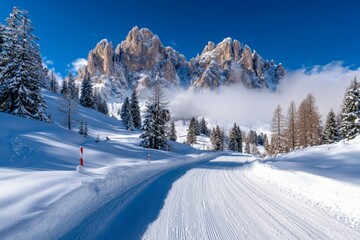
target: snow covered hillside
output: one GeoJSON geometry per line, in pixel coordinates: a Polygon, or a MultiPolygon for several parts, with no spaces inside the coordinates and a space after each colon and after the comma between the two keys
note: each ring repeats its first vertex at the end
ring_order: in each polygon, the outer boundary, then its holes
{"type": "Polygon", "coordinates": [[[63,97],[44,91],[54,125],[0,113],[0,228],[0,239],[202,239],[331,239],[360,239],[360,137],[348,142],[319,146],[296,151],[278,158],[257,159],[251,155],[228,152],[207,152],[199,150],[208,148],[209,140],[206,136],[198,137],[197,149],[179,143],[185,140],[188,124],[177,120],[178,143],[172,142],[172,151],[168,152],[145,149],[138,146],[140,132],[125,130],[121,121],[79,106],[75,118],[87,121],[90,138],[83,138],[76,130],[69,131],[62,127],[64,115],[58,107],[63,97]],[[84,168],[77,171],[80,145],[84,147],[84,168]],[[99,135],[100,143],[95,141],[99,135]],[[146,160],[149,153],[151,161],[146,160]]]}
{"type": "Polygon", "coordinates": [[[58,107],[62,100],[61,96],[45,92],[48,111],[56,123],[52,124],[20,118],[12,115],[0,113],[0,149],[1,153],[0,162],[0,239],[52,239],[57,238],[78,224],[83,218],[108,201],[114,196],[167,169],[194,161],[200,152],[189,147],[174,143],[172,152],[155,151],[144,149],[138,146],[139,138],[139,132],[129,132],[123,128],[122,122],[90,109],[79,107],[75,119],[87,121],[90,138],[84,138],[75,131],[69,131],[61,127],[64,117],[58,107]],[[79,146],[84,146],[84,173],[77,172],[76,168],[79,163],[79,146]],[[100,138],[100,143],[94,142],[98,134],[100,138]],[[151,162],[146,161],[149,153],[151,162]]]}

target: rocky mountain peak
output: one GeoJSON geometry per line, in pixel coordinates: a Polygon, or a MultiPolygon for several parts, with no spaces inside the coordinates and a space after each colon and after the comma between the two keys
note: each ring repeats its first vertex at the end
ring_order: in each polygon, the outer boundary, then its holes
{"type": "Polygon", "coordinates": [[[122,56],[122,61],[126,68],[131,71],[148,70],[154,67],[157,62],[163,60],[162,58],[165,50],[158,36],[153,34],[149,29],[143,28],[139,30],[138,27],[134,27],[128,34],[125,41],[123,41],[120,45],[121,52],[122,56]]]}
{"type": "Polygon", "coordinates": [[[256,51],[252,51],[248,45],[242,45],[237,39],[226,38],[218,44],[209,41],[202,52],[188,62],[184,56],[171,47],[164,46],[157,35],[153,34],[148,28],[133,27],[124,40],[114,49],[112,43],[105,39],[101,40],[89,53],[87,66],[79,71],[78,81],[82,80],[87,73],[91,77],[95,90],[103,95],[106,100],[116,102],[121,100],[129,88],[136,89],[139,93],[144,89],[148,89],[153,86],[156,80],[160,79],[165,86],[188,86],[196,88],[215,88],[222,85],[239,84],[249,88],[267,88],[275,90],[281,78],[285,75],[285,71],[281,64],[276,65],[274,61],[264,60],[256,51]]]}
{"type": "MultiPolygon", "coordinates": [[[[88,57],[88,62],[86,70],[90,75],[90,77],[103,74],[108,75],[112,75],[113,73],[112,69],[113,63],[113,59],[114,51],[112,43],[107,40],[108,39],[103,39],[98,43],[94,49],[89,52],[88,57]]],[[[85,72],[86,71],[82,71],[82,76],[85,72]]]]}

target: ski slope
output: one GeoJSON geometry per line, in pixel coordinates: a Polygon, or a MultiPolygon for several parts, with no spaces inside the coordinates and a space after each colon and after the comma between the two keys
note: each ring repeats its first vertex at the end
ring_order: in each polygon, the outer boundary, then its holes
{"type": "MultiPolygon", "coordinates": [[[[253,158],[249,156],[233,155],[218,157],[206,163],[201,164],[190,170],[174,183],[156,220],[150,224],[142,238],[147,239],[274,239],[360,239],[360,225],[349,225],[345,216],[338,218],[322,208],[301,197],[295,192],[279,185],[271,184],[270,178],[260,177],[264,172],[269,176],[286,176],[282,172],[265,166],[259,163],[252,163],[253,158]]],[[[360,207],[360,203],[356,203],[355,209],[360,207]]],[[[313,176],[313,181],[320,177],[313,176]]],[[[281,181],[286,181],[285,177],[281,181]]]]}

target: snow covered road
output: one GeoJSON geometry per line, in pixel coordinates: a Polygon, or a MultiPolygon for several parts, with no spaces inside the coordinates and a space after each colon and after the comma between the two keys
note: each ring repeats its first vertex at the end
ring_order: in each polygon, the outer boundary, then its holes
{"type": "MultiPolygon", "coordinates": [[[[155,175],[130,189],[112,200],[94,212],[71,231],[64,235],[61,239],[150,239],[154,240],[165,239],[317,239],[360,239],[360,223],[357,210],[359,203],[353,202],[353,211],[344,212],[342,208],[329,209],[323,206],[319,199],[310,200],[300,191],[302,187],[308,188],[303,182],[304,177],[293,172],[274,169],[268,165],[258,162],[251,156],[227,153],[220,155],[210,155],[188,165],[177,167],[155,175]]],[[[332,185],[334,180],[312,175],[306,175],[306,181],[321,181],[322,186],[332,185]]],[[[358,185],[345,190],[354,194],[345,198],[345,202],[350,202],[346,199],[357,198],[360,193],[358,185]]],[[[342,191],[336,188],[336,192],[343,195],[342,191]]],[[[316,191],[316,183],[312,186],[316,191]]]]}
{"type": "Polygon", "coordinates": [[[174,183],[165,200],[164,206],[155,221],[149,225],[142,239],[283,239],[360,239],[360,231],[358,227],[350,227],[342,221],[330,215],[320,207],[302,199],[292,192],[284,188],[275,188],[266,181],[254,175],[250,157],[229,155],[219,157],[206,163],[201,164],[190,170],[174,183]]]}

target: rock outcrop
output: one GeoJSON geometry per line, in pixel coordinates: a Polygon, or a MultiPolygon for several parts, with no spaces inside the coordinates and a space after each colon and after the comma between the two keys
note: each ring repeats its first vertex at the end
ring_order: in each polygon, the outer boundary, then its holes
{"type": "Polygon", "coordinates": [[[221,85],[225,85],[241,83],[248,88],[268,88],[272,90],[275,90],[281,78],[285,75],[285,71],[281,64],[277,65],[272,61],[265,61],[256,51],[252,52],[250,48],[246,45],[242,47],[239,41],[227,38],[215,46],[214,42],[209,42],[205,47],[201,55],[199,55],[189,61],[189,72],[188,76],[192,86],[199,88],[203,87],[210,88],[215,88],[221,85]]]}
{"type": "Polygon", "coordinates": [[[184,56],[172,48],[163,46],[158,36],[152,33],[149,29],[134,27],[120,44],[114,49],[113,44],[105,39],[100,41],[93,50],[89,52],[87,65],[79,71],[78,82],[88,74],[91,78],[96,92],[100,93],[106,100],[113,102],[121,101],[129,89],[135,89],[139,92],[151,88],[158,79],[166,86],[170,87],[183,86],[197,88],[216,88],[222,85],[241,84],[249,88],[267,88],[274,90],[285,73],[284,69],[281,64],[276,65],[273,61],[264,60],[256,51],[252,51],[247,45],[243,46],[239,41],[228,38],[216,45],[212,42],[208,42],[201,54],[187,62],[184,56]]]}

